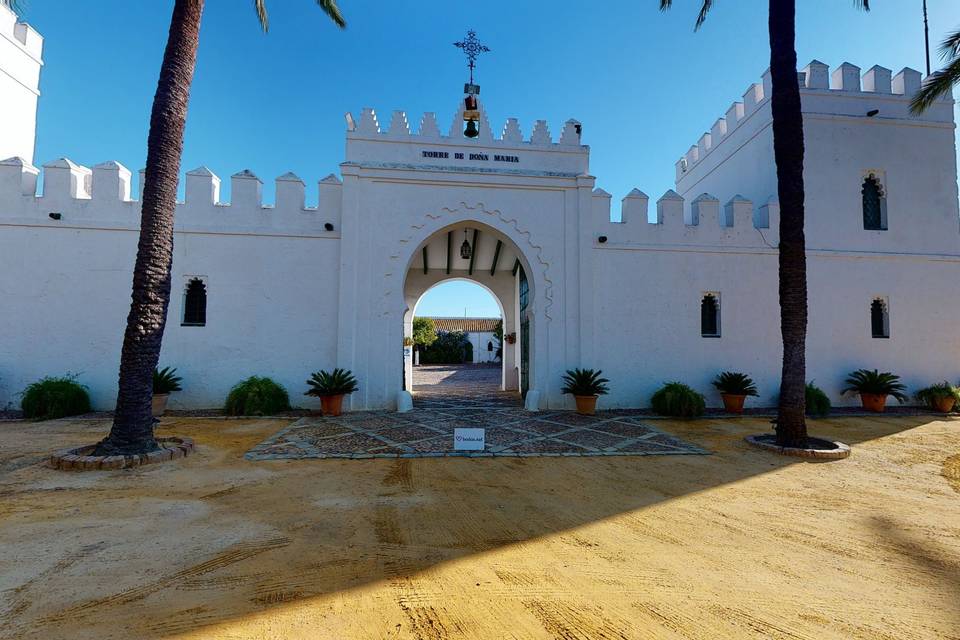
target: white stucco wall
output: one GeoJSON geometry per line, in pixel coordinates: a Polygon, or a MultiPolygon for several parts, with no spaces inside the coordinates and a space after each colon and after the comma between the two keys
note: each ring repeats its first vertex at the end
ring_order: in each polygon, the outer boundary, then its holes
{"type": "MultiPolygon", "coordinates": [[[[232,175],[232,203],[219,202],[219,178],[203,166],[185,174],[185,203],[178,205],[173,270],[175,286],[160,364],[179,367],[185,389],[171,399],[173,407],[219,407],[231,385],[252,374],[270,375],[288,387],[295,404],[310,406],[303,385],[310,371],[338,366],[354,370],[361,387],[349,400],[350,409],[394,407],[405,378],[403,344],[418,296],[439,281],[464,276],[487,286],[502,304],[507,332],[521,334],[516,279],[508,263],[491,274],[464,261],[422,265],[422,249],[437,257],[448,230],[480,229],[482,264],[492,269],[491,239],[502,239],[507,263],[519,261],[530,283],[530,388],[538,392],[540,408],[570,407],[573,401],[560,392],[562,373],[575,366],[601,368],[613,382],[604,406],[643,406],[661,382],[680,378],[720,403],[709,382],[720,369],[743,369],[757,380],[763,404],[772,404],[779,383],[780,353],[777,263],[778,222],[767,95],[761,82],[688,154],[676,186],[653,203],[638,189],[621,199],[622,223],[610,222],[611,196],[596,187],[575,121],[566,122],[555,137],[541,120],[525,135],[513,119],[495,136],[483,112],[478,139],[462,138],[459,113],[444,136],[431,113],[413,131],[400,110],[383,129],[369,108],[348,128],[345,163],[319,183],[319,208],[304,207],[305,184],[291,173],[277,178],[277,202],[262,204],[260,180],[248,170],[232,175]],[[182,289],[190,277],[202,277],[209,289],[206,327],[180,327],[182,289]],[[699,331],[701,294],[710,291],[721,296],[721,338],[702,338],[699,331]]],[[[864,82],[875,90],[863,93],[846,66],[837,89],[822,86],[823,70],[817,67],[804,86],[810,312],[807,373],[839,403],[840,382],[852,368],[875,367],[897,371],[912,389],[942,379],[956,381],[960,348],[949,321],[960,312],[954,290],[960,274],[960,252],[952,105],[945,101],[921,119],[903,110],[917,79],[908,72],[889,80],[875,68],[864,82]],[[859,190],[864,170],[882,171],[888,195],[889,231],[863,232],[859,190]],[[870,338],[869,304],[876,295],[890,301],[890,338],[870,338]],[[880,103],[875,118],[860,112],[880,103]]],[[[112,408],[138,225],[139,206],[129,170],[111,161],[89,169],[62,159],[44,164],[44,194],[35,193],[39,170],[19,159],[0,163],[0,253],[9,267],[0,271],[0,406],[18,404],[17,393],[38,377],[74,372],[90,387],[97,409],[112,408]]],[[[520,342],[505,346],[505,385],[516,387],[520,342]]]]}
{"type": "Polygon", "coordinates": [[[468,337],[473,347],[473,363],[491,363],[496,362],[497,343],[492,332],[468,332],[468,337]],[[492,350],[488,351],[488,345],[492,345],[492,350]]]}
{"type": "Polygon", "coordinates": [[[43,40],[39,33],[25,23],[17,21],[15,13],[0,4],[0,158],[21,157],[29,162],[33,162],[36,130],[36,116],[39,91],[39,78],[42,65],[42,52],[43,40]]]}

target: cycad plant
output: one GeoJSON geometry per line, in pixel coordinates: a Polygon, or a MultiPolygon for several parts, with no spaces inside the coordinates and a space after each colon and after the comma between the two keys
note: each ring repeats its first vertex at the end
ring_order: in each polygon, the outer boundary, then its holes
{"type": "Polygon", "coordinates": [[[596,396],[608,394],[609,389],[608,384],[609,380],[602,377],[602,370],[584,369],[576,368],[567,371],[563,378],[564,385],[562,389],[562,393],[577,396],[596,396]]]}
{"type": "Polygon", "coordinates": [[[163,395],[182,390],[180,383],[182,381],[182,377],[176,375],[177,368],[165,367],[162,369],[155,369],[153,376],[153,395],[163,395]]]}
{"type": "MultiPolygon", "coordinates": [[[[205,0],[175,0],[157,87],[151,112],[141,210],[139,243],[133,272],[132,297],[121,353],[116,409],[110,434],[96,445],[94,455],[141,454],[159,449],[154,434],[151,375],[158,363],[170,296],[174,216],[188,102],[193,78],[205,0]]],[[[317,0],[317,5],[338,26],[343,28],[346,23],[334,0],[317,0]]],[[[268,22],[265,0],[254,0],[254,6],[262,29],[267,32],[268,22]]]]}
{"type": "Polygon", "coordinates": [[[577,368],[567,371],[563,377],[564,385],[562,389],[562,393],[574,395],[577,413],[584,415],[594,415],[596,408],[597,398],[608,393],[608,379],[602,377],[602,371],[598,370],[577,368]]]}
{"type": "Polygon", "coordinates": [[[321,398],[321,410],[324,416],[337,416],[341,414],[344,396],[357,390],[358,386],[357,381],[349,370],[335,368],[332,372],[322,371],[313,373],[307,383],[310,389],[304,394],[321,398]]]}
{"type": "Polygon", "coordinates": [[[758,397],[758,391],[754,382],[749,376],[743,373],[728,371],[724,371],[716,376],[712,384],[721,394],[740,395],[758,397]]]}
{"type": "Polygon", "coordinates": [[[307,382],[309,388],[305,395],[322,397],[351,394],[358,389],[358,383],[351,371],[336,367],[332,372],[322,371],[312,373],[311,377],[307,382]]]}
{"type": "Polygon", "coordinates": [[[882,400],[889,396],[896,398],[902,405],[908,398],[905,392],[906,386],[900,382],[900,377],[890,372],[881,372],[877,370],[859,369],[849,374],[845,382],[847,386],[843,389],[842,394],[859,394],[865,407],[872,410],[882,410],[882,400]],[[870,396],[881,399],[876,401],[878,405],[872,405],[870,396]]]}
{"type": "Polygon", "coordinates": [[[881,372],[877,370],[859,369],[849,374],[845,382],[847,386],[843,391],[844,394],[862,394],[887,395],[892,396],[902,403],[909,398],[904,392],[907,387],[900,382],[900,377],[890,372],[881,372]]]}

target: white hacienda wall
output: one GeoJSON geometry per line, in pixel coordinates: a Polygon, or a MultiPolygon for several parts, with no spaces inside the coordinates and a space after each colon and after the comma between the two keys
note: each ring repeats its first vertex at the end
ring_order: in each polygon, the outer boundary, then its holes
{"type": "Polygon", "coordinates": [[[39,81],[42,59],[43,38],[28,24],[17,21],[16,16],[10,9],[0,5],[0,158],[17,156],[33,162],[37,104],[39,93],[39,81]]]}
{"type": "MultiPolygon", "coordinates": [[[[776,249],[778,219],[767,81],[752,87],[678,164],[677,185],[650,207],[654,222],[648,222],[648,197],[636,189],[622,199],[622,222],[610,222],[610,195],[595,187],[577,121],[565,123],[556,139],[542,120],[525,135],[514,118],[495,136],[481,107],[480,136],[464,139],[460,112],[444,136],[433,113],[424,115],[414,134],[402,110],[383,129],[371,108],[348,120],[346,158],[339,172],[319,182],[318,207],[305,206],[305,184],[291,173],[277,178],[275,204],[261,203],[261,181],[249,170],[232,175],[232,203],[219,202],[219,178],[203,167],[185,174],[185,202],[177,207],[172,301],[160,364],[179,367],[185,390],[171,397],[173,407],[218,407],[232,384],[251,374],[270,375],[287,386],[295,403],[310,406],[303,382],[311,370],[339,366],[353,369],[362,386],[350,399],[352,409],[394,407],[406,376],[403,349],[415,302],[429,286],[453,277],[468,277],[492,289],[504,308],[505,332],[520,334],[518,279],[512,265],[522,268],[529,282],[531,404],[544,408],[572,405],[560,392],[562,371],[573,366],[600,367],[613,382],[605,406],[643,406],[659,383],[676,378],[688,382],[719,403],[708,382],[722,368],[752,373],[768,406],[776,395],[780,363],[776,249]],[[480,229],[485,242],[478,270],[440,257],[448,230],[480,229]],[[204,280],[208,294],[206,327],[181,326],[184,288],[193,277],[204,280]],[[708,291],[720,300],[721,337],[700,336],[700,299],[708,291]],[[501,239],[510,264],[494,269],[490,239],[501,239]]],[[[951,321],[960,315],[960,252],[952,101],[942,101],[923,117],[908,116],[905,105],[920,83],[917,72],[891,73],[876,66],[862,77],[853,65],[841,65],[829,82],[826,66],[813,62],[804,72],[809,293],[808,374],[837,401],[843,376],[856,367],[896,370],[911,387],[959,377],[960,344],[951,321]],[[887,200],[888,231],[863,231],[860,197],[863,176],[871,172],[880,177],[887,200]],[[890,338],[871,338],[869,304],[878,295],[889,303],[890,338]]],[[[75,372],[89,386],[97,409],[111,409],[137,236],[139,205],[129,170],[112,161],[87,168],[62,159],[44,165],[43,194],[35,193],[39,171],[26,159],[0,161],[0,293],[0,407],[18,402],[17,393],[39,376],[75,372]]],[[[505,387],[516,388],[520,342],[505,347],[505,387]]],[[[1,118],[4,126],[33,131],[32,109],[1,118]]],[[[23,51],[0,53],[0,70],[15,69],[23,51]]],[[[29,46],[39,60],[39,36],[27,30],[29,46]]]]}
{"type": "Polygon", "coordinates": [[[496,355],[497,343],[492,332],[469,332],[468,337],[473,347],[473,363],[489,363],[496,362],[496,355]],[[492,350],[487,349],[492,344],[492,350]]]}

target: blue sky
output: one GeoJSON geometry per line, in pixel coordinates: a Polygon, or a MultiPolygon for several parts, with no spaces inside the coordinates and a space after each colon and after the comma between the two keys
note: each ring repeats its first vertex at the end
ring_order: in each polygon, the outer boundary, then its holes
{"type": "MultiPolygon", "coordinates": [[[[344,150],[344,112],[371,105],[387,123],[392,109],[404,109],[412,123],[425,111],[435,111],[445,129],[458,105],[466,72],[463,54],[451,45],[471,27],[493,51],[481,57],[476,75],[493,128],[498,132],[507,117],[517,117],[527,135],[536,119],[547,119],[555,137],[566,118],[575,117],[584,124],[584,142],[592,146],[591,171],[617,201],[635,186],[656,198],[673,185],[673,163],[768,66],[765,1],[757,0],[718,2],[706,25],[696,34],[692,28],[698,1],[676,0],[672,12],[660,14],[657,0],[607,0],[603,3],[486,0],[482,2],[339,0],[350,26],[340,33],[309,0],[272,0],[270,34],[261,34],[249,0],[208,0],[186,135],[183,170],[206,164],[223,178],[248,167],[264,180],[265,201],[272,201],[272,178],[292,170],[310,185],[337,169],[344,150]]],[[[148,119],[172,2],[29,0],[24,17],[46,37],[36,163],[64,156],[89,166],[112,158],[136,171],[143,166],[148,119]]],[[[798,55],[801,67],[814,57],[833,66],[848,60],[865,70],[873,65],[924,70],[920,0],[875,0],[871,13],[857,12],[849,0],[804,0],[798,3],[798,55]]],[[[431,315],[487,315],[493,300],[473,299],[458,285],[456,294],[434,294],[431,315]]],[[[928,0],[933,44],[960,23],[960,4],[954,0],[928,0]]],[[[308,188],[308,203],[316,200],[315,186],[308,188]]]]}

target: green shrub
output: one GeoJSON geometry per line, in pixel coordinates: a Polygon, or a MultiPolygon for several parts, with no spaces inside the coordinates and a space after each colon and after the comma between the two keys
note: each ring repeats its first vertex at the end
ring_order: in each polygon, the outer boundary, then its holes
{"type": "Polygon", "coordinates": [[[676,381],[667,383],[651,396],[651,405],[654,411],[661,415],[683,417],[696,417],[702,415],[705,409],[705,401],[704,396],[682,383],[676,381]]]}
{"type": "Polygon", "coordinates": [[[156,395],[163,395],[182,390],[180,384],[182,377],[176,375],[177,368],[165,367],[162,369],[155,369],[153,376],[153,393],[156,395]]]}
{"type": "Polygon", "coordinates": [[[232,388],[227,398],[224,411],[228,415],[272,415],[284,411],[290,410],[290,406],[288,393],[281,385],[266,377],[251,376],[251,377],[239,383],[232,388]]]}
{"type": "Polygon", "coordinates": [[[812,381],[806,384],[805,394],[806,415],[818,417],[825,417],[830,413],[832,406],[829,397],[818,387],[812,381]]]}
{"type": "Polygon", "coordinates": [[[436,340],[430,345],[422,348],[420,359],[421,364],[460,364],[466,362],[472,362],[473,356],[471,344],[465,332],[453,331],[451,332],[438,332],[436,340]]]}
{"type": "Polygon", "coordinates": [[[943,381],[918,390],[915,395],[916,399],[921,402],[932,408],[936,406],[934,403],[938,400],[948,398],[953,398],[955,402],[960,402],[960,388],[954,386],[947,381],[943,381]]]}
{"type": "Polygon", "coordinates": [[[21,407],[25,417],[29,419],[44,420],[53,419],[83,414],[91,411],[90,399],[86,387],[76,382],[76,377],[68,375],[61,377],[47,377],[29,385],[22,394],[21,407]]]}

